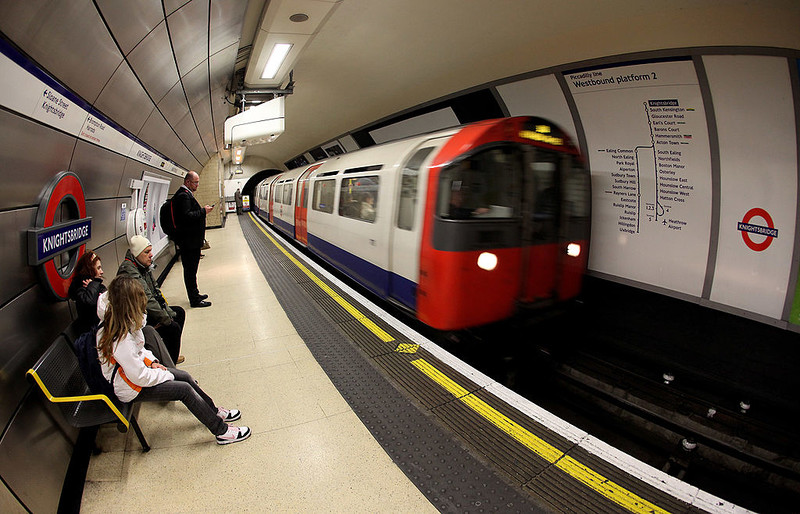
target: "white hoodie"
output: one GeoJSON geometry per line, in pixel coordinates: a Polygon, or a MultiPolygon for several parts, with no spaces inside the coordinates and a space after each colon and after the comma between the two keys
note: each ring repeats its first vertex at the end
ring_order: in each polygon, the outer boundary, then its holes
{"type": "MultiPolygon", "coordinates": [[[[170,371],[149,367],[152,363],[157,361],[154,355],[148,350],[144,348],[144,334],[140,329],[129,333],[122,339],[114,343],[113,357],[120,366],[114,378],[114,391],[119,400],[123,402],[129,402],[135,399],[142,387],[151,387],[170,380],[174,380],[174,375],[170,371]]],[[[104,292],[99,296],[97,306],[97,315],[102,321],[108,304],[108,293],[104,292]]],[[[115,366],[109,362],[104,362],[98,349],[102,370],[106,379],[110,380],[115,366]]],[[[102,326],[97,333],[97,341],[98,345],[103,332],[102,326]]],[[[142,327],[146,322],[146,314],[143,313],[142,327]]]]}

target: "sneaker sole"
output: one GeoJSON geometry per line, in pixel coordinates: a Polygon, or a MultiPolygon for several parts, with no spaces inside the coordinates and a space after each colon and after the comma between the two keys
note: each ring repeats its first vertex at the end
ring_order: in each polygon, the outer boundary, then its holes
{"type": "Polygon", "coordinates": [[[249,438],[252,433],[252,430],[248,429],[247,433],[245,435],[241,435],[235,439],[231,440],[223,440],[217,439],[217,444],[221,445],[225,445],[238,442],[243,441],[249,438]]]}

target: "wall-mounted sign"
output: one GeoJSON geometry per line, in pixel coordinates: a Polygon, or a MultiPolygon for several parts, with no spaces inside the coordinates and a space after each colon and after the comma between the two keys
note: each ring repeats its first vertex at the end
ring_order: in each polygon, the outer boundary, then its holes
{"type": "Polygon", "coordinates": [[[712,217],[712,171],[708,132],[701,88],[694,64],[690,59],[634,63],[576,71],[564,75],[583,122],[592,177],[592,246],[589,269],[695,296],[702,295],[708,260],[712,217]]]}
{"type": "Polygon", "coordinates": [[[741,222],[738,222],[737,228],[741,233],[745,244],[754,251],[762,251],[767,249],[771,245],[773,238],[778,238],[778,230],[775,226],[772,218],[767,211],[761,208],[751,208],[744,216],[741,222]],[[756,216],[762,218],[767,226],[751,223],[756,216]],[[754,241],[750,234],[755,234],[758,240],[760,235],[765,237],[762,241],[754,241]]]}
{"type": "Polygon", "coordinates": [[[41,192],[36,218],[36,227],[28,230],[28,261],[30,265],[38,267],[41,284],[57,299],[65,301],[68,297],[68,291],[78,258],[83,254],[86,244],[91,238],[92,219],[86,216],[86,207],[84,191],[79,177],[72,172],[64,171],[55,176],[41,192]]]}
{"type": "Polygon", "coordinates": [[[78,247],[84,244],[91,239],[91,217],[80,220],[67,222],[49,227],[29,230],[29,265],[38,265],[53,258],[57,255],[78,247]]]}

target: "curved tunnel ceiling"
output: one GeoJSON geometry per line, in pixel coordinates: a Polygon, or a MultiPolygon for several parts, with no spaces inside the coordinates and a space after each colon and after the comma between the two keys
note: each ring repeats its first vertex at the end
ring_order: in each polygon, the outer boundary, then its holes
{"type": "Polygon", "coordinates": [[[636,52],[699,46],[757,46],[799,49],[800,1],[784,0],[757,3],[745,0],[677,0],[668,3],[627,0],[552,2],[508,0],[405,0],[393,2],[367,0],[149,0],[122,2],[112,0],[28,1],[0,0],[0,30],[52,75],[136,136],[186,169],[197,169],[223,148],[223,121],[232,112],[225,91],[236,88],[233,71],[245,68],[262,22],[277,12],[303,11],[312,2],[336,3],[294,65],[295,90],[286,100],[286,130],[275,142],[248,148],[248,156],[262,156],[276,165],[344,133],[403,110],[466,89],[519,74],[580,61],[636,52]]]}

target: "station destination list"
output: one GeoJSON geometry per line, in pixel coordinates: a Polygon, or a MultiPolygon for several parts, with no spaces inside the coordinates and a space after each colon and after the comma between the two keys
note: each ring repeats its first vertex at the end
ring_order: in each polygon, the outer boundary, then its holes
{"type": "Polygon", "coordinates": [[[679,231],[686,227],[688,222],[680,207],[690,201],[694,195],[695,185],[687,167],[686,156],[691,154],[689,147],[692,143],[693,137],[691,130],[687,130],[687,117],[696,111],[691,107],[683,107],[677,99],[649,99],[643,103],[649,134],[650,144],[624,148],[623,147],[598,149],[599,153],[605,153],[610,165],[611,188],[604,191],[610,198],[612,207],[618,211],[618,231],[632,234],[639,233],[642,228],[642,222],[656,222],[667,229],[679,231]]]}

